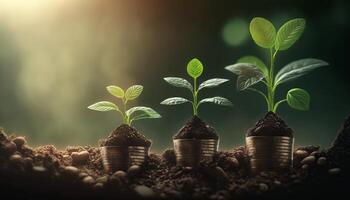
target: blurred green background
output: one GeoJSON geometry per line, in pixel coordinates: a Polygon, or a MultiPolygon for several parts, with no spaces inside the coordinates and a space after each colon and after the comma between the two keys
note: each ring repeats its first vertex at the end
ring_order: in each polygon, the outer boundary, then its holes
{"type": "Polygon", "coordinates": [[[68,145],[97,145],[97,140],[105,136],[122,122],[119,116],[114,112],[104,113],[91,111],[85,108],[90,104],[100,100],[115,100],[105,91],[105,86],[115,84],[125,88],[132,84],[141,84],[145,86],[143,96],[135,103],[152,107],[161,113],[162,119],[137,121],[134,125],[149,138],[153,140],[153,151],[159,151],[172,145],[171,138],[191,115],[191,105],[171,107],[159,105],[162,100],[171,96],[190,96],[189,92],[183,89],[171,87],[161,79],[166,76],[176,76],[187,77],[185,68],[188,61],[194,57],[200,58],[206,68],[202,80],[216,77],[229,78],[230,82],[216,89],[207,89],[201,97],[220,95],[231,99],[235,106],[231,109],[208,104],[200,108],[200,116],[209,124],[215,127],[221,136],[221,147],[227,149],[243,143],[246,130],[265,114],[266,108],[264,100],[254,92],[236,92],[235,87],[235,77],[223,68],[228,65],[232,64],[241,56],[251,54],[266,59],[268,53],[255,45],[248,32],[248,26],[251,19],[256,16],[261,16],[269,19],[278,27],[287,20],[298,17],[304,17],[307,21],[306,29],[302,37],[292,48],[279,54],[277,66],[280,67],[296,59],[311,57],[323,59],[330,63],[330,67],[320,69],[296,81],[290,82],[279,88],[278,97],[284,96],[290,87],[302,87],[311,93],[311,110],[307,112],[294,111],[286,105],[281,106],[279,113],[295,131],[297,145],[317,144],[325,147],[331,143],[344,118],[350,112],[350,87],[348,59],[349,29],[349,5],[344,1],[331,1],[327,0],[313,1],[218,1],[207,0],[197,1],[164,1],[160,0],[138,1],[106,0],[0,0],[0,126],[4,127],[8,133],[16,133],[27,137],[31,145],[54,144],[61,148],[68,145]]]}

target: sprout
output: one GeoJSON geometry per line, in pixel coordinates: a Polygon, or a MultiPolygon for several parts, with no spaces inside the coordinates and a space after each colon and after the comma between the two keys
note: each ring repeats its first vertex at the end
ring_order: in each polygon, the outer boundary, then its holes
{"type": "Polygon", "coordinates": [[[104,112],[113,110],[119,112],[122,117],[124,123],[130,126],[133,121],[141,119],[152,118],[159,118],[162,116],[151,108],[142,106],[138,106],[128,109],[127,104],[128,102],[137,98],[141,94],[143,90],[143,86],[139,85],[133,85],[126,90],[126,92],[121,88],[117,86],[107,86],[107,91],[112,95],[121,100],[123,105],[121,109],[115,104],[111,102],[107,101],[101,101],[91,105],[87,108],[92,110],[104,112]]]}
{"type": "Polygon", "coordinates": [[[218,105],[227,106],[232,106],[232,103],[227,99],[223,97],[218,96],[209,98],[205,98],[199,101],[198,98],[199,91],[205,88],[212,88],[220,85],[228,81],[228,79],[216,78],[210,79],[201,83],[198,87],[198,79],[203,72],[203,65],[198,59],[194,58],[188,63],[187,68],[187,74],[193,78],[193,85],[185,79],[177,77],[167,77],[163,79],[172,86],[185,88],[191,91],[192,95],[192,101],[182,97],[172,97],[164,100],[160,103],[163,105],[176,105],[186,103],[191,103],[193,110],[193,115],[198,115],[198,107],[204,103],[213,103],[218,105]]]}
{"type": "Polygon", "coordinates": [[[241,91],[247,89],[258,93],[263,96],[267,103],[268,111],[276,112],[281,103],[287,102],[289,106],[295,109],[304,111],[309,109],[310,97],[309,93],[305,89],[296,88],[289,90],[285,98],[278,101],[275,100],[275,94],[277,87],[281,84],[295,79],[306,74],[314,69],[328,65],[327,62],[317,59],[311,58],[301,59],[290,63],[285,66],[275,75],[275,64],[277,53],[288,49],[300,38],[305,28],[305,19],[299,18],[288,21],[277,31],[272,23],[266,19],[259,17],[255,17],[250,24],[250,33],[255,43],[259,46],[268,50],[270,55],[269,66],[267,67],[263,61],[256,57],[252,56],[245,56],[238,60],[236,64],[225,67],[225,68],[238,76],[237,81],[237,89],[241,91]],[[266,93],[263,92],[251,87],[252,86],[261,81],[266,87],[266,93]]]}

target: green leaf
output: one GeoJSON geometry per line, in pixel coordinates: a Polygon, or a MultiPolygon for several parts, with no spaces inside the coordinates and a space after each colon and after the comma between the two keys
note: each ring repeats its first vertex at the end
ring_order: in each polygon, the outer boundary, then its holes
{"type": "Polygon", "coordinates": [[[294,88],[294,89],[289,90],[287,94],[287,101],[290,107],[295,108],[293,109],[305,111],[309,110],[310,98],[310,96],[308,92],[302,89],[298,88],[294,88]]]}
{"type": "Polygon", "coordinates": [[[254,65],[249,63],[239,63],[225,67],[226,70],[230,71],[235,74],[238,75],[237,82],[237,89],[241,91],[246,89],[255,84],[259,82],[264,78],[264,74],[254,65]]]}
{"type": "Polygon", "coordinates": [[[230,80],[226,79],[218,78],[212,78],[214,79],[210,79],[206,81],[205,81],[199,85],[198,91],[204,88],[212,88],[220,85],[230,80]]]}
{"type": "Polygon", "coordinates": [[[142,92],[143,90],[143,86],[141,85],[134,85],[130,87],[129,87],[125,93],[125,96],[126,100],[133,100],[137,98],[142,92]]]}
{"type": "Polygon", "coordinates": [[[106,88],[109,93],[118,98],[122,98],[120,99],[124,98],[124,93],[123,89],[117,86],[113,86],[113,85],[111,86],[107,86],[106,88]]]}
{"type": "Polygon", "coordinates": [[[193,88],[191,84],[185,79],[177,77],[165,77],[164,80],[170,84],[176,87],[180,87],[190,89],[188,90],[193,91],[193,88]]]}
{"type": "Polygon", "coordinates": [[[171,98],[165,99],[165,100],[160,103],[160,104],[165,105],[176,105],[185,103],[190,102],[192,102],[184,98],[180,97],[173,97],[171,98]]]}
{"type": "Polygon", "coordinates": [[[202,74],[203,70],[203,66],[201,62],[196,58],[193,59],[188,63],[187,68],[187,72],[191,77],[196,78],[197,78],[202,74]]]}
{"type": "Polygon", "coordinates": [[[254,56],[245,56],[241,58],[236,62],[239,63],[248,63],[252,64],[256,66],[262,71],[266,78],[268,75],[268,69],[266,65],[265,65],[263,61],[258,58],[254,56]]]}
{"type": "Polygon", "coordinates": [[[275,47],[276,50],[285,50],[289,48],[299,39],[303,32],[305,28],[305,23],[306,23],[305,19],[301,18],[296,18],[298,19],[294,19],[287,22],[278,30],[276,38],[275,47]]]}
{"type": "Polygon", "coordinates": [[[101,111],[101,112],[114,110],[119,111],[119,110],[118,106],[111,102],[107,101],[100,101],[102,102],[98,102],[89,106],[88,109],[89,109],[97,111],[101,111]]]}
{"type": "Polygon", "coordinates": [[[161,118],[161,115],[151,108],[142,106],[135,106],[137,107],[130,108],[130,109],[126,111],[126,115],[130,117],[131,117],[131,121],[133,121],[141,119],[150,118],[161,118]],[[132,116],[133,115],[135,116],[132,116]]]}
{"type": "Polygon", "coordinates": [[[276,30],[274,26],[271,22],[266,19],[260,17],[256,17],[252,19],[252,20],[249,27],[251,35],[256,44],[261,47],[266,48],[270,48],[274,46],[276,37],[276,30]]]}
{"type": "Polygon", "coordinates": [[[232,102],[227,99],[223,97],[216,96],[216,97],[207,98],[203,99],[199,102],[198,106],[202,104],[203,103],[213,103],[218,105],[227,106],[233,106],[232,102]]]}
{"type": "Polygon", "coordinates": [[[306,59],[301,59],[290,63],[284,67],[278,72],[276,76],[275,83],[276,85],[292,80],[304,75],[317,68],[329,65],[327,62],[317,59],[312,58],[308,58],[306,59]]]}

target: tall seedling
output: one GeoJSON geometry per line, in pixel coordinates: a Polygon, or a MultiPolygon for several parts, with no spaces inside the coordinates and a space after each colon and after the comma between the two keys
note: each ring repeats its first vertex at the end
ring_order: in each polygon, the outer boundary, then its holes
{"type": "Polygon", "coordinates": [[[212,88],[220,85],[228,81],[228,79],[216,78],[210,79],[201,83],[198,87],[198,78],[202,75],[203,71],[203,65],[198,59],[194,58],[188,63],[187,68],[187,72],[189,76],[193,78],[193,85],[185,79],[177,77],[167,77],[163,79],[173,86],[178,87],[185,88],[191,91],[192,97],[192,101],[182,97],[172,97],[164,100],[160,104],[167,105],[176,105],[186,103],[191,103],[193,110],[193,115],[198,115],[198,110],[200,106],[204,103],[213,103],[218,105],[227,106],[232,106],[232,103],[227,99],[223,97],[217,96],[209,98],[205,98],[201,100],[198,99],[199,92],[206,88],[212,88]]]}
{"type": "Polygon", "coordinates": [[[305,19],[301,18],[294,19],[287,22],[277,31],[272,23],[266,19],[259,17],[255,17],[251,22],[249,27],[252,38],[257,45],[265,49],[269,52],[269,62],[268,66],[260,59],[254,56],[245,56],[239,59],[236,64],[228,66],[225,69],[232,72],[238,76],[237,81],[237,89],[241,91],[247,89],[258,93],[266,100],[268,111],[276,112],[280,104],[284,102],[287,102],[289,106],[295,109],[304,111],[309,109],[310,97],[309,93],[305,90],[300,88],[294,88],[288,91],[286,97],[280,100],[276,100],[275,96],[277,88],[281,84],[298,78],[317,68],[329,65],[326,62],[318,59],[311,58],[301,59],[290,63],[285,66],[275,74],[275,63],[277,55],[280,52],[289,49],[301,36],[305,28],[305,19]],[[261,81],[266,87],[266,92],[263,92],[251,87],[261,81]]]}

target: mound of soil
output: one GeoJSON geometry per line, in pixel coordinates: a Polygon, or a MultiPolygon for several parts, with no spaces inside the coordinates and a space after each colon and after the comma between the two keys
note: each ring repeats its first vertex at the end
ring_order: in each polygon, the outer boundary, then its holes
{"type": "Polygon", "coordinates": [[[218,136],[214,128],[208,125],[204,122],[197,116],[194,116],[186,122],[185,126],[181,128],[178,132],[173,138],[174,139],[218,139],[218,136]]]}
{"type": "Polygon", "coordinates": [[[272,112],[268,112],[265,116],[265,117],[261,119],[256,123],[254,127],[250,128],[247,132],[247,137],[252,136],[284,136],[293,137],[293,132],[291,128],[289,128],[285,121],[276,114],[272,112]]]}
{"type": "Polygon", "coordinates": [[[333,161],[342,166],[346,168],[350,168],[350,133],[350,116],[348,116],[342,126],[338,132],[338,135],[334,141],[328,153],[333,159],[333,161]]]}
{"type": "Polygon", "coordinates": [[[151,141],[147,139],[144,135],[140,134],[136,129],[128,125],[124,124],[122,124],[117,128],[113,131],[110,134],[106,139],[100,140],[100,146],[143,146],[150,147],[151,143],[151,141]]]}

